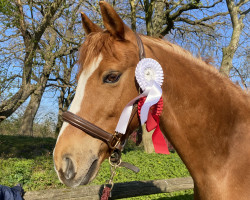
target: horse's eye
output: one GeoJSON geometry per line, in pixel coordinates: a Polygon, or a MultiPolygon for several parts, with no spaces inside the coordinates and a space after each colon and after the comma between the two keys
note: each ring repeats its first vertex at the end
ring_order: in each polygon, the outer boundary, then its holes
{"type": "Polygon", "coordinates": [[[119,81],[121,74],[122,73],[116,72],[112,72],[108,74],[104,77],[103,82],[106,83],[115,83],[119,81]]]}

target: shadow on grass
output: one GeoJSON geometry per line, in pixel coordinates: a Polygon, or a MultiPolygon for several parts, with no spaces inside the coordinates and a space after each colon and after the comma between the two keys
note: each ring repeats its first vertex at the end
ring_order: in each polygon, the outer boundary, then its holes
{"type": "Polygon", "coordinates": [[[152,199],[155,200],[193,200],[194,196],[193,198],[193,194],[188,194],[184,195],[181,195],[173,197],[163,197],[152,199]]]}
{"type": "Polygon", "coordinates": [[[47,155],[51,155],[53,151],[56,141],[56,139],[52,138],[42,138],[34,137],[22,136],[18,136],[0,135],[0,158],[25,158],[29,159],[30,158],[34,158],[38,156],[47,155]]]}

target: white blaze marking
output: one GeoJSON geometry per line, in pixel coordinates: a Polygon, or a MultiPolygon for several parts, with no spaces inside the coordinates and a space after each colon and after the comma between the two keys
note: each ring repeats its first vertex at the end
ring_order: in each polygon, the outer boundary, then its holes
{"type": "MultiPolygon", "coordinates": [[[[77,86],[75,95],[70,107],[69,111],[75,114],[80,111],[82,101],[83,101],[85,90],[86,84],[89,78],[94,72],[98,67],[103,58],[102,54],[99,55],[99,56],[95,58],[91,64],[87,68],[87,70],[83,70],[80,76],[77,86]]],[[[66,122],[64,122],[61,129],[58,137],[57,140],[57,142],[59,138],[62,134],[68,125],[68,123],[66,122]]]]}

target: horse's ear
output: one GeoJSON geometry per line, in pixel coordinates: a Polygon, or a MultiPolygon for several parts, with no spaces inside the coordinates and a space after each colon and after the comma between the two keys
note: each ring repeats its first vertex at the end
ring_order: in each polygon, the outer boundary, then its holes
{"type": "Polygon", "coordinates": [[[92,22],[87,16],[87,15],[82,12],[81,13],[82,23],[85,33],[88,34],[92,32],[99,32],[103,30],[97,25],[92,22]]]}
{"type": "Polygon", "coordinates": [[[104,1],[100,1],[100,5],[103,21],[104,25],[106,28],[111,34],[119,39],[122,39],[122,41],[125,37],[125,25],[122,20],[111,5],[104,1]]]}

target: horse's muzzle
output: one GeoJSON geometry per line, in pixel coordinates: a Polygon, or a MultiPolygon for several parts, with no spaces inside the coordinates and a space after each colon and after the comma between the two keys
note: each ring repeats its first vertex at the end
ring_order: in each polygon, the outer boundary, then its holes
{"type": "Polygon", "coordinates": [[[77,168],[74,163],[70,157],[66,157],[63,159],[62,168],[58,170],[58,174],[62,182],[69,187],[75,187],[79,185],[85,185],[89,183],[93,178],[93,177],[96,173],[96,171],[98,164],[98,159],[93,159],[89,167],[84,171],[86,172],[82,174],[82,172],[77,172],[76,168],[77,168]]]}

